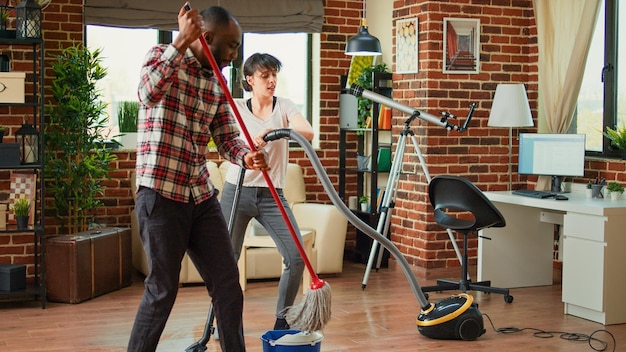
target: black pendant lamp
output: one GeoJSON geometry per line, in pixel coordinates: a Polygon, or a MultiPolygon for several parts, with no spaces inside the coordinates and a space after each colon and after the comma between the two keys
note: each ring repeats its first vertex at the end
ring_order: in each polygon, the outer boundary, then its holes
{"type": "Polygon", "coordinates": [[[345,54],[353,56],[369,56],[382,55],[382,52],[379,39],[369,34],[365,17],[365,9],[366,5],[364,0],[363,3],[363,16],[361,20],[361,24],[358,34],[348,39],[345,49],[345,54]]]}

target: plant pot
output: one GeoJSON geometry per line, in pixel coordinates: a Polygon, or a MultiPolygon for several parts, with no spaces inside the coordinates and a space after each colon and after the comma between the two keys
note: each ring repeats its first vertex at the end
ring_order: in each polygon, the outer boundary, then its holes
{"type": "Polygon", "coordinates": [[[621,199],[621,193],[616,191],[613,191],[609,192],[609,199],[612,200],[617,200],[621,199]]]}
{"type": "Polygon", "coordinates": [[[362,212],[367,212],[368,210],[368,204],[366,203],[360,203],[360,208],[362,212]]]}
{"type": "Polygon", "coordinates": [[[138,133],[136,132],[124,132],[123,131],[124,135],[120,136],[120,143],[122,144],[121,149],[136,150],[137,146],[137,141],[138,133]]]}
{"type": "Polygon", "coordinates": [[[20,230],[24,230],[28,228],[28,224],[29,218],[28,216],[18,216],[16,217],[17,225],[17,229],[20,230]]]}

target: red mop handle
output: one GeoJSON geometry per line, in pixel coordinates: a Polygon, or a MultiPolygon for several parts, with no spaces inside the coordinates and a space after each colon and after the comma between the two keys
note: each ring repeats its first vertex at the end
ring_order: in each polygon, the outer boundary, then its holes
{"type": "MultiPolygon", "coordinates": [[[[275,189],[269,176],[265,170],[261,170],[262,174],[286,224],[309,273],[312,279],[311,288],[316,289],[320,288],[326,283],[317,276],[303,247],[280,199],[278,194],[275,189]]],[[[248,144],[251,150],[255,150],[253,141],[230,93],[227,84],[204,36],[202,34],[199,38],[205,53],[223,91],[226,96],[248,144]]],[[[192,10],[190,5],[186,5],[186,11],[192,10]]]]}

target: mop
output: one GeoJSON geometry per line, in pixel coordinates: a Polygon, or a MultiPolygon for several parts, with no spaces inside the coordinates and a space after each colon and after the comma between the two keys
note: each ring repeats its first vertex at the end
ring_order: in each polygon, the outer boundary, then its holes
{"type": "MultiPolygon", "coordinates": [[[[288,308],[285,317],[291,328],[298,329],[302,331],[311,331],[322,330],[330,319],[331,293],[330,285],[326,282],[318,277],[288,216],[276,190],[269,176],[265,170],[262,170],[262,174],[266,182],[274,200],[285,222],[308,271],[311,277],[312,282],[310,288],[300,303],[288,308]]],[[[227,84],[204,36],[199,37],[204,51],[224,93],[231,107],[242,132],[251,150],[254,150],[254,144],[234,101],[229,91],[227,84]]],[[[187,11],[191,10],[191,6],[187,4],[185,7],[187,11]]]]}

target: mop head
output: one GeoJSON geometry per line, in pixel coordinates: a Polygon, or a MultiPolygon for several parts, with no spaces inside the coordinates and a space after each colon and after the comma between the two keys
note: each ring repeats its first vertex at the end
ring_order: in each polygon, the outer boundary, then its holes
{"type": "Polygon", "coordinates": [[[308,290],[304,297],[299,304],[289,307],[286,314],[285,318],[292,329],[298,329],[302,331],[312,332],[313,331],[322,330],[330,319],[331,315],[331,289],[329,284],[325,282],[322,286],[318,288],[308,290]]]}

